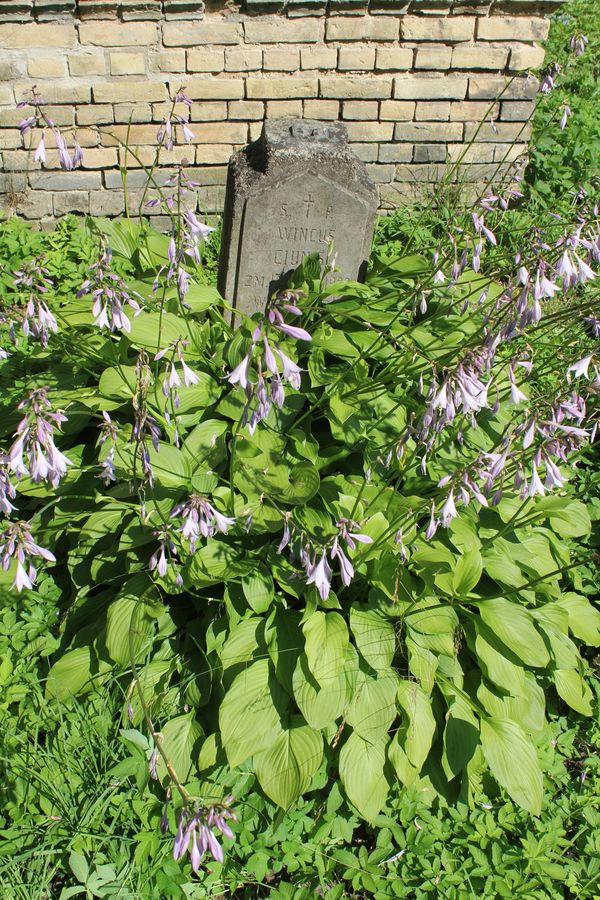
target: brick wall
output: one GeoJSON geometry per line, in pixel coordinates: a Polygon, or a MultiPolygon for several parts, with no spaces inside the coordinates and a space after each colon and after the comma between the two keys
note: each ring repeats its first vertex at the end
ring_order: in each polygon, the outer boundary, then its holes
{"type": "Polygon", "coordinates": [[[244,5],[214,3],[208,11],[196,0],[0,0],[0,189],[5,207],[30,218],[42,220],[72,211],[114,216],[124,209],[119,163],[125,162],[121,144],[128,138],[137,153],[129,158],[129,186],[134,204],[146,179],[143,167],[153,161],[157,130],[170,106],[169,98],[183,85],[194,102],[191,112],[180,103],[176,112],[189,118],[194,142],[162,152],[163,179],[173,164],[188,162],[190,176],[200,183],[199,210],[212,213],[222,208],[227,160],[233,151],[258,136],[264,117],[293,116],[344,121],[354,149],[379,187],[382,208],[390,208],[438,177],[449,162],[464,156],[459,177],[468,183],[482,183],[525,150],[538,81],[527,71],[542,66],[551,1],[506,0],[480,3],[476,0],[371,0],[369,7],[359,0],[245,0],[244,5]],[[48,164],[42,168],[27,149],[31,135],[21,138],[17,125],[27,112],[14,106],[35,83],[54,122],[71,138],[73,128],[85,154],[81,168],[71,172],[59,171],[56,151],[48,150],[48,164]]]}

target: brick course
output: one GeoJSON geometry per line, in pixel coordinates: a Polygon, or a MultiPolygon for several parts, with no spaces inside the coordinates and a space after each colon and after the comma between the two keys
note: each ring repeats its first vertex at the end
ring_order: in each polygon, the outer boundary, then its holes
{"type": "MultiPolygon", "coordinates": [[[[249,0],[240,8],[228,4],[202,11],[199,4],[152,0],[78,0],[79,18],[45,12],[46,21],[34,21],[32,1],[12,6],[11,20],[0,22],[0,144],[1,158],[0,189],[12,204],[22,191],[21,214],[33,219],[75,211],[117,216],[124,204],[119,166],[125,158],[121,144],[129,137],[130,188],[141,197],[146,177],[140,166],[154,163],[157,131],[171,108],[173,94],[183,86],[194,102],[191,110],[179,103],[175,112],[189,120],[194,139],[162,153],[165,175],[183,161],[194,167],[189,176],[200,182],[199,206],[216,212],[222,204],[227,162],[233,151],[259,135],[264,117],[290,116],[344,121],[354,152],[366,162],[385,207],[410,195],[441,173],[448,160],[466,164],[465,180],[476,185],[493,165],[505,166],[525,152],[538,83],[529,70],[542,66],[548,23],[533,0],[494,6],[481,2],[451,6],[407,0],[402,7],[365,0],[364,4],[289,4],[287,16],[273,0],[266,14],[249,0]],[[29,90],[34,81],[48,106],[45,110],[59,128],[77,127],[77,139],[86,152],[81,170],[60,172],[52,132],[47,131],[48,168],[43,171],[28,149],[31,134],[23,142],[16,127],[27,112],[13,107],[29,90]]],[[[64,135],[72,148],[73,135],[64,135]]]]}

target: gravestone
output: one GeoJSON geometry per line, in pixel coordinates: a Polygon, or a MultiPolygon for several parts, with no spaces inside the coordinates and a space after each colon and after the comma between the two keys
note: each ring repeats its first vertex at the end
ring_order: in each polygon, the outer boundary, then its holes
{"type": "Polygon", "coordinates": [[[329,280],[364,278],[370,248],[377,206],[377,193],[363,163],[348,148],[346,130],[342,124],[307,120],[279,119],[265,122],[260,139],[232,156],[229,164],[219,274],[219,291],[239,311],[248,314],[263,310],[273,292],[283,287],[290,273],[299,266],[305,255],[318,252],[324,262],[332,247],[338,271],[329,275],[329,280]]]}

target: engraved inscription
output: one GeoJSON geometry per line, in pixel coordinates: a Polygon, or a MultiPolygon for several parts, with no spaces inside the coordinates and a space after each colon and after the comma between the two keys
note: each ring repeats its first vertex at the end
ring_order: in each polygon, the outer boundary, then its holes
{"type": "Polygon", "coordinates": [[[368,220],[370,201],[356,196],[331,178],[315,172],[295,172],[291,176],[279,179],[246,199],[244,210],[244,227],[237,256],[238,260],[235,301],[237,307],[245,311],[263,310],[268,298],[284,284],[289,274],[301,264],[306,255],[317,253],[324,263],[332,247],[339,271],[328,276],[327,280],[332,281],[341,276],[355,278],[364,257],[362,247],[363,233],[357,224],[368,220]]]}

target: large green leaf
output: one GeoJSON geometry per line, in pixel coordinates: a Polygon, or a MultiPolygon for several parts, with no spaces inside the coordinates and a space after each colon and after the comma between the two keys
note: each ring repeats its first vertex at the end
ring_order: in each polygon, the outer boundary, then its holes
{"type": "Polygon", "coordinates": [[[568,627],[575,636],[593,646],[600,646],[600,612],[592,606],[589,600],[585,597],[572,592],[567,592],[557,601],[557,605],[566,610],[568,615],[568,627]]]}
{"type": "Polygon", "coordinates": [[[370,743],[376,743],[381,737],[387,733],[397,714],[396,705],[396,694],[398,683],[398,677],[394,671],[390,670],[386,672],[380,672],[375,679],[360,671],[358,677],[355,692],[345,714],[346,721],[353,727],[354,731],[370,743]]]}
{"type": "Polygon", "coordinates": [[[431,699],[417,683],[402,679],[398,683],[397,691],[398,701],[407,718],[407,723],[402,726],[401,733],[404,738],[402,742],[407,756],[412,765],[419,771],[422,767],[430,751],[436,728],[436,723],[432,712],[431,699]]]}
{"type": "Polygon", "coordinates": [[[457,698],[450,706],[446,715],[446,725],[444,731],[444,759],[446,774],[451,779],[464,770],[472,758],[479,743],[479,728],[478,723],[469,706],[464,700],[457,698]]]}
{"type": "Polygon", "coordinates": [[[151,641],[154,631],[152,618],[148,617],[144,610],[142,601],[130,596],[123,596],[112,602],[108,608],[106,634],[105,643],[110,656],[114,661],[122,666],[130,666],[131,652],[135,661],[151,641]],[[135,613],[135,623],[132,622],[135,613]]]}
{"type": "Polygon", "coordinates": [[[265,567],[257,567],[252,573],[242,579],[241,583],[243,592],[251,608],[257,613],[263,613],[269,608],[274,596],[274,590],[273,579],[265,567]]]}
{"type": "Polygon", "coordinates": [[[482,619],[502,642],[521,660],[527,665],[537,667],[546,667],[549,662],[549,655],[542,636],[536,628],[530,613],[516,602],[499,597],[486,600],[480,604],[479,611],[482,619]]]}
{"type": "Polygon", "coordinates": [[[504,691],[514,696],[524,696],[524,669],[509,658],[509,652],[503,643],[498,640],[492,630],[483,622],[477,621],[475,625],[475,651],[479,665],[486,677],[504,691]]]}
{"type": "MultiPolygon", "coordinates": [[[[194,717],[194,712],[192,711],[186,714],[176,717],[167,722],[161,729],[162,745],[168,759],[181,783],[185,784],[196,774],[195,763],[201,742],[204,736],[202,728],[194,717]]],[[[163,784],[169,781],[170,777],[165,763],[161,755],[159,757],[157,767],[159,779],[163,784]]]]}
{"type": "Polygon", "coordinates": [[[92,660],[91,649],[88,645],[74,649],[63,654],[51,667],[46,684],[46,691],[49,696],[59,699],[66,699],[72,696],[77,696],[92,689],[92,660]]]}
{"type": "Polygon", "coordinates": [[[579,672],[575,668],[563,669],[559,669],[554,670],[553,677],[557,692],[562,699],[573,709],[582,714],[588,716],[592,716],[592,705],[593,695],[591,690],[584,680],[579,672]]]}
{"type": "Polygon", "coordinates": [[[513,722],[487,718],[482,718],[480,723],[481,741],[484,756],[494,777],[507,791],[510,796],[518,805],[536,815],[540,815],[543,795],[543,780],[542,773],[534,746],[520,727],[513,722]]]}
{"type": "Polygon", "coordinates": [[[302,629],[305,637],[305,651],[309,669],[311,673],[318,683],[322,685],[325,681],[337,677],[344,667],[349,640],[347,626],[342,616],[336,612],[329,612],[315,611],[305,622],[302,629]]]}
{"type": "Polygon", "coordinates": [[[262,659],[255,662],[236,676],[221,703],[219,711],[219,724],[222,740],[230,766],[237,766],[254,754],[268,749],[282,732],[280,718],[274,700],[281,697],[281,689],[271,674],[269,659],[262,659]]]}
{"type": "Polygon", "coordinates": [[[523,676],[522,688],[523,692],[522,696],[513,696],[509,694],[500,694],[495,691],[483,680],[477,690],[477,697],[489,715],[496,719],[509,720],[514,721],[528,733],[534,733],[542,730],[545,723],[545,696],[544,691],[533,673],[525,671],[523,676]]]}
{"type": "Polygon", "coordinates": [[[306,656],[303,652],[298,659],[293,676],[293,691],[296,702],[304,718],[311,727],[318,729],[329,727],[341,716],[348,702],[351,690],[347,674],[343,671],[333,678],[325,678],[320,685],[313,677],[308,667],[306,656]]]}
{"type": "Polygon", "coordinates": [[[393,626],[378,612],[355,604],[350,609],[350,625],[357,647],[365,661],[375,670],[386,670],[391,664],[395,650],[395,636],[393,626]]]}
{"type": "Polygon", "coordinates": [[[339,773],[348,798],[367,821],[373,821],[384,805],[389,791],[389,785],[385,775],[387,737],[383,737],[375,744],[369,743],[357,734],[352,733],[340,751],[339,773]]]}
{"type": "Polygon", "coordinates": [[[459,596],[464,596],[470,592],[476,586],[480,579],[483,567],[481,554],[476,547],[466,551],[460,556],[458,560],[452,576],[452,587],[454,592],[459,596]]]}
{"type": "Polygon", "coordinates": [[[320,765],[323,754],[323,740],[321,734],[307,725],[284,730],[276,739],[270,748],[254,757],[254,770],[264,792],[279,806],[286,809],[297,800],[308,786],[313,775],[320,765]]]}

